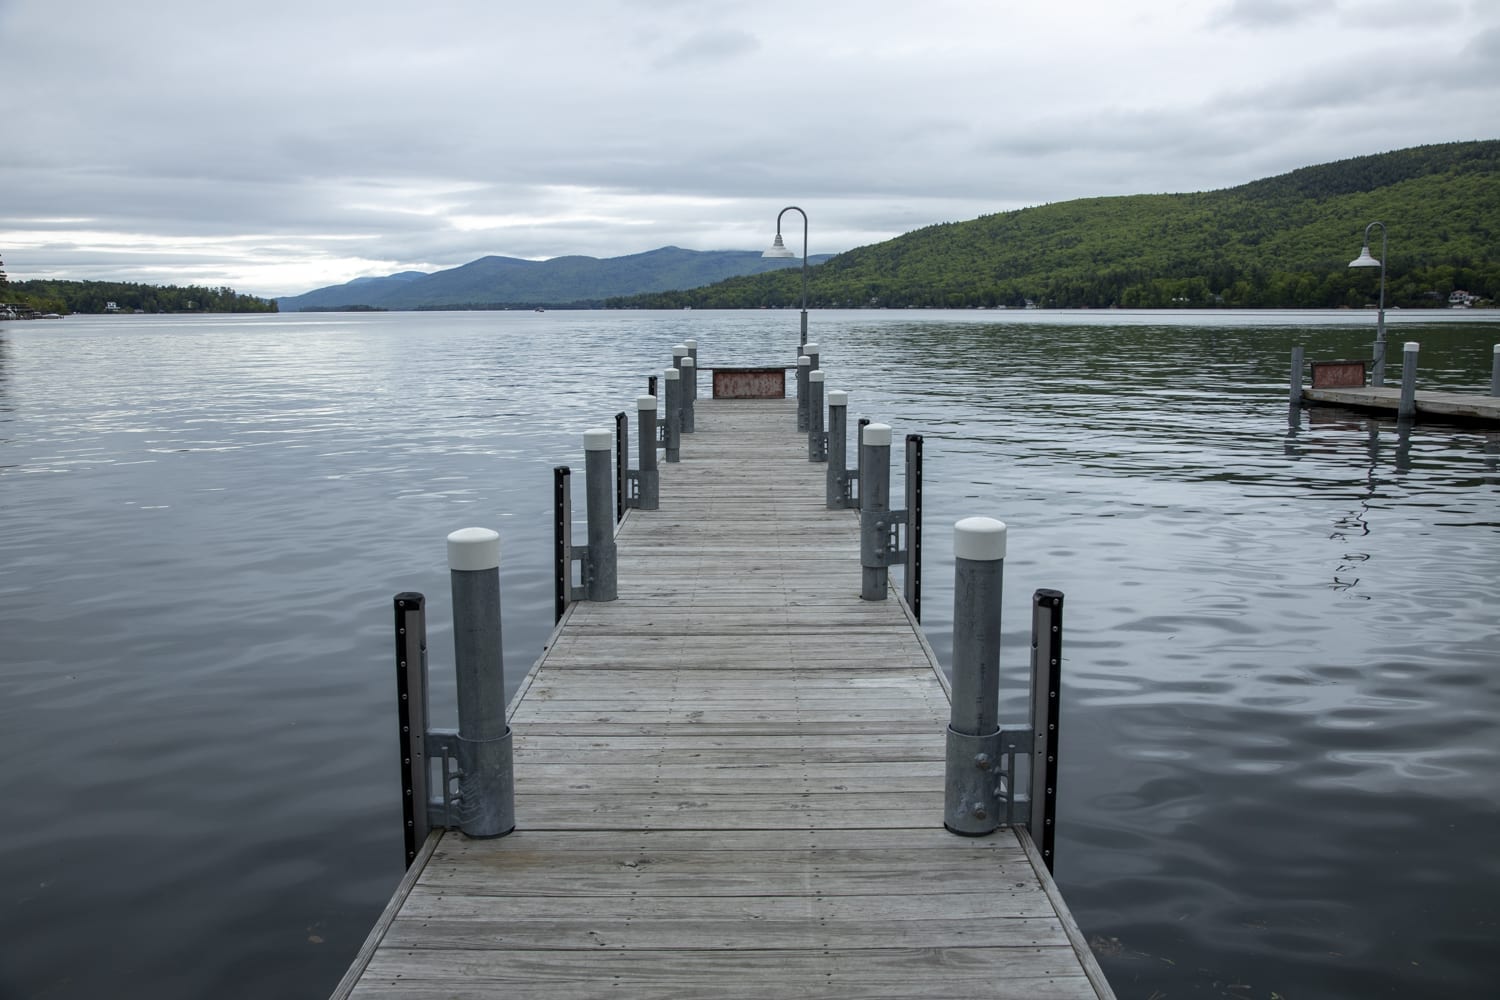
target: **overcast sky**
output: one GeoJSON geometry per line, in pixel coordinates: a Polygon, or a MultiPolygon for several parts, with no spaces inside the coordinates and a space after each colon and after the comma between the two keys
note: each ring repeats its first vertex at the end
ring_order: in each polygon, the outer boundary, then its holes
{"type": "MultiPolygon", "coordinates": [[[[934,223],[1085,196],[1213,190],[1321,162],[1429,143],[1500,137],[1500,3],[1495,0],[529,0],[254,0],[0,0],[0,256],[12,279],[55,277],[224,285],[261,295],[293,294],[360,276],[451,267],[490,254],[540,259],[575,253],[606,258],[671,245],[697,249],[764,249],[786,204],[807,210],[811,254],[844,251],[934,223]]],[[[786,214],[787,245],[802,251],[801,217],[786,214]]]]}

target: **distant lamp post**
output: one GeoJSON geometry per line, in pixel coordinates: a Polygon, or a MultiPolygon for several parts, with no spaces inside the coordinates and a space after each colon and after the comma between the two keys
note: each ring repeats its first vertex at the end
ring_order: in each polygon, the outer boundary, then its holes
{"type": "Polygon", "coordinates": [[[781,232],[781,220],[785,212],[794,210],[803,216],[804,224],[804,243],[802,259],[802,286],[799,346],[807,344],[808,330],[807,303],[807,250],[808,220],[805,211],[796,206],[789,206],[781,210],[777,217],[776,233],[773,245],[762,254],[762,258],[785,259],[796,258],[794,252],[785,246],[781,232]]]}
{"type": "Polygon", "coordinates": [[[1380,267],[1379,303],[1377,321],[1377,335],[1373,350],[1373,367],[1371,377],[1371,386],[1383,386],[1385,382],[1385,354],[1386,340],[1384,314],[1385,286],[1385,259],[1387,255],[1386,228],[1383,222],[1373,220],[1365,229],[1363,245],[1359,256],[1348,265],[1351,268],[1380,267]],[[1370,229],[1379,225],[1382,233],[1382,253],[1378,260],[1370,254],[1370,229]]]}

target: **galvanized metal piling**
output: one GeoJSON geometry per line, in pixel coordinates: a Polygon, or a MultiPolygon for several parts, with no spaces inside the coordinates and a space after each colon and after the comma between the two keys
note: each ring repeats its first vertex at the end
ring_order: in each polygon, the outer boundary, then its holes
{"type": "MultiPolygon", "coordinates": [[[[453,607],[458,716],[457,753],[459,765],[459,827],[468,837],[483,838],[502,836],[515,828],[512,740],[505,712],[506,703],[501,636],[501,612],[499,588],[499,534],[487,528],[466,528],[449,534],[447,541],[453,607]]],[[[604,514],[608,522],[608,431],[605,432],[604,514]]]]}
{"type": "Polygon", "coordinates": [[[690,356],[684,356],[681,360],[679,368],[681,383],[681,395],[682,433],[694,433],[694,404],[697,394],[697,382],[696,361],[690,356]]]}
{"type": "Polygon", "coordinates": [[[999,665],[1002,586],[1007,530],[1004,523],[991,518],[969,517],[954,524],[955,582],[951,703],[945,766],[944,826],[954,833],[971,836],[986,835],[999,827],[1002,815],[1001,734],[998,718],[999,665]]]}
{"type": "Polygon", "coordinates": [[[1054,871],[1055,847],[1061,678],[1063,593],[1055,590],[1038,589],[1033,596],[1031,712],[1032,736],[1028,828],[1039,848],[1048,871],[1054,871]]]}
{"type": "Polygon", "coordinates": [[[810,462],[822,462],[827,460],[827,441],[823,426],[824,374],[821,370],[814,370],[809,373],[809,416],[808,439],[808,457],[810,462]]]}
{"type": "Polygon", "coordinates": [[[1304,362],[1304,346],[1297,346],[1292,349],[1290,379],[1290,395],[1289,400],[1291,407],[1295,408],[1301,405],[1302,397],[1304,362]]]}
{"type": "Polygon", "coordinates": [[[1398,418],[1413,418],[1416,412],[1415,399],[1419,342],[1405,342],[1403,354],[1403,370],[1398,411],[1398,418]]]}
{"type": "Polygon", "coordinates": [[[888,583],[888,562],[885,555],[888,545],[891,428],[887,424],[871,423],[863,427],[861,437],[860,509],[861,513],[861,553],[862,575],[861,598],[865,600],[885,600],[888,583]]]}
{"type": "Polygon", "coordinates": [[[809,386],[809,379],[811,360],[808,356],[803,355],[798,357],[796,379],[797,405],[797,430],[801,432],[807,431],[809,422],[809,406],[808,402],[809,386]]]}
{"type": "Polygon", "coordinates": [[[692,358],[696,366],[698,358],[698,341],[692,338],[688,338],[683,341],[688,350],[687,356],[692,358]]]}
{"type": "Polygon", "coordinates": [[[801,349],[801,354],[809,358],[809,372],[821,369],[820,349],[818,343],[805,343],[801,349]]]}
{"type": "Polygon", "coordinates": [[[848,392],[840,390],[830,390],[827,394],[828,416],[826,490],[826,508],[830,510],[844,509],[850,506],[850,475],[847,469],[847,418],[848,392]]]}
{"type": "Polygon", "coordinates": [[[616,545],[614,539],[614,520],[610,515],[609,481],[612,434],[608,429],[591,429],[584,433],[588,541],[584,559],[584,584],[588,600],[597,602],[612,601],[617,597],[616,545]]]}
{"type": "Polygon", "coordinates": [[[1493,348],[1492,373],[1489,394],[1492,396],[1500,397],[1500,344],[1496,344],[1493,348]]]}
{"type": "Polygon", "coordinates": [[[636,475],[636,506],[643,510],[657,510],[659,506],[659,484],[660,476],[656,458],[657,439],[656,420],[657,398],[651,395],[637,396],[638,422],[638,457],[636,475]]]}
{"type": "Polygon", "coordinates": [[[683,343],[679,343],[672,346],[673,367],[680,370],[683,358],[688,356],[689,350],[688,346],[683,343]]]}
{"type": "Polygon", "coordinates": [[[665,452],[665,462],[676,463],[680,461],[681,403],[681,372],[675,368],[669,368],[662,373],[665,384],[664,399],[666,411],[662,418],[664,422],[663,431],[663,444],[665,452]]]}

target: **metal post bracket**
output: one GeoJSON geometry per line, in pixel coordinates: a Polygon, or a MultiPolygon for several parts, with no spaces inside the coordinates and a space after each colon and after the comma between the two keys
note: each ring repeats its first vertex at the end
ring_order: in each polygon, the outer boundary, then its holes
{"type": "Polygon", "coordinates": [[[902,544],[907,520],[907,511],[903,509],[878,511],[861,511],[861,535],[862,565],[878,568],[906,564],[908,555],[908,549],[902,544]]]}
{"type": "Polygon", "coordinates": [[[1001,813],[1001,791],[1003,780],[1001,731],[983,735],[970,735],[959,733],[949,726],[947,730],[945,807],[944,824],[951,832],[972,836],[990,833],[998,826],[1001,813]]]}
{"type": "Polygon", "coordinates": [[[449,829],[459,829],[461,796],[453,787],[453,783],[461,778],[462,772],[458,765],[459,755],[459,733],[455,730],[429,730],[425,734],[430,758],[440,759],[442,775],[438,795],[431,798],[426,804],[429,827],[441,827],[449,829]]]}

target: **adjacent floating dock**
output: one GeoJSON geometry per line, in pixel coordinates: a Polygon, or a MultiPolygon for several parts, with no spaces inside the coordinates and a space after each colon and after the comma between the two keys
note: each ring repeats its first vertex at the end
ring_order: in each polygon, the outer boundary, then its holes
{"type": "Polygon", "coordinates": [[[1024,828],[964,838],[944,829],[944,766],[949,704],[939,667],[900,596],[862,601],[858,514],[825,508],[825,465],[809,461],[807,436],[795,432],[795,402],[706,400],[697,402],[695,430],[679,462],[661,467],[660,511],[630,510],[618,533],[618,600],[573,604],[512,705],[516,831],[480,841],[449,831],[433,831],[333,997],[695,998],[1000,996],[1110,999],[1113,995],[1024,828]]]}
{"type": "MultiPolygon", "coordinates": [[[[1466,394],[1419,390],[1415,394],[1415,411],[1417,416],[1468,421],[1480,421],[1500,423],[1500,397],[1477,394],[1466,394]]],[[[1401,390],[1399,386],[1388,387],[1304,388],[1301,396],[1306,401],[1399,415],[1401,390]]]]}
{"type": "Polygon", "coordinates": [[[1407,341],[1402,348],[1400,381],[1394,386],[1383,386],[1384,361],[1377,364],[1375,373],[1366,385],[1370,364],[1361,359],[1312,360],[1312,388],[1304,388],[1304,348],[1298,345],[1292,352],[1290,401],[1294,413],[1308,403],[1320,403],[1391,414],[1404,421],[1426,416],[1458,422],[1500,423],[1500,343],[1494,346],[1489,394],[1417,390],[1420,343],[1407,341]]]}

